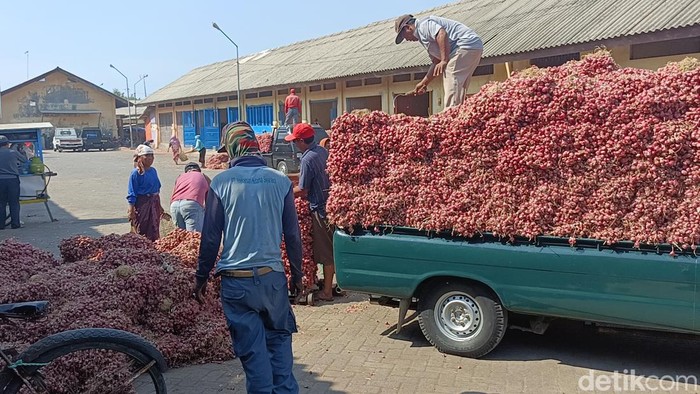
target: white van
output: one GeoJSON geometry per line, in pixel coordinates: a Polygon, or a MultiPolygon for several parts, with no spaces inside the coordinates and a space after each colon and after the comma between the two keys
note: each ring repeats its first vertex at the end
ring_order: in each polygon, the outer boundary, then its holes
{"type": "Polygon", "coordinates": [[[61,152],[65,149],[73,149],[74,151],[83,150],[83,141],[77,134],[76,130],[73,128],[55,128],[55,134],[53,138],[53,150],[61,152]]]}

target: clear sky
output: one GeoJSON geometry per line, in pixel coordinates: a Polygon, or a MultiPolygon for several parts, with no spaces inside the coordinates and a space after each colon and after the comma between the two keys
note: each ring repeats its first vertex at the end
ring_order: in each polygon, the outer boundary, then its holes
{"type": "MultiPolygon", "coordinates": [[[[130,91],[141,75],[149,75],[145,80],[148,95],[166,85],[194,68],[219,61],[235,58],[235,47],[211,26],[214,21],[238,44],[240,56],[358,27],[381,20],[392,19],[406,13],[415,13],[449,3],[454,0],[365,0],[343,1],[304,0],[294,1],[250,0],[204,0],[196,1],[132,0],[110,1],[0,0],[0,88],[4,90],[27,80],[27,63],[30,79],[58,66],[110,91],[117,88],[125,92],[126,80],[108,65],[112,64],[128,77],[130,91]]],[[[137,85],[137,97],[144,98],[143,82],[137,85]]]]}

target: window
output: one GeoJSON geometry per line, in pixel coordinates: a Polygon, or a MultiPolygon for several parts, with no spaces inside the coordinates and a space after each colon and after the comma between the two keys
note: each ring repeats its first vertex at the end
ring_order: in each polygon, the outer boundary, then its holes
{"type": "Polygon", "coordinates": [[[165,106],[165,104],[163,103],[159,104],[158,103],[158,108],[164,108],[165,106]]]}
{"type": "Polygon", "coordinates": [[[166,102],[165,107],[172,107],[173,105],[173,103],[167,103],[166,102]]]}
{"type": "Polygon", "coordinates": [[[476,68],[472,75],[474,76],[487,75],[492,75],[494,72],[494,66],[492,65],[481,65],[476,68]]]}
{"type": "Polygon", "coordinates": [[[346,81],[346,87],[349,88],[362,86],[362,80],[349,80],[351,81],[346,81]]]}
{"type": "Polygon", "coordinates": [[[278,95],[287,95],[288,93],[288,89],[278,89],[277,92],[278,95]]]}
{"type": "Polygon", "coordinates": [[[223,96],[221,97],[217,97],[217,102],[226,101],[228,101],[228,97],[227,96],[223,96]]]}
{"type": "Polygon", "coordinates": [[[187,100],[189,101],[185,101],[184,100],[183,105],[191,105],[191,101],[187,100]]]}
{"type": "Polygon", "coordinates": [[[232,100],[237,100],[238,96],[236,95],[232,95],[227,97],[229,98],[227,99],[232,100]]]}
{"type": "Polygon", "coordinates": [[[696,37],[691,38],[660,41],[642,44],[631,45],[630,50],[630,60],[649,58],[655,57],[668,56],[696,53],[700,53],[700,38],[696,37]]]}
{"type": "Polygon", "coordinates": [[[372,77],[374,78],[369,78],[365,79],[364,84],[367,85],[374,85],[381,84],[382,82],[382,78],[376,77],[372,77]]]}
{"type": "Polygon", "coordinates": [[[176,114],[176,125],[181,126],[183,125],[183,112],[181,111],[177,111],[176,114]]]}
{"type": "Polygon", "coordinates": [[[318,84],[320,85],[315,85],[309,86],[309,91],[312,92],[321,91],[322,89],[322,85],[318,84]]]}
{"type": "Polygon", "coordinates": [[[269,91],[264,91],[259,93],[259,97],[271,97],[273,93],[271,90],[269,91]]]}
{"type": "Polygon", "coordinates": [[[158,123],[159,127],[169,127],[172,125],[173,121],[173,114],[170,112],[166,113],[163,113],[159,114],[158,121],[159,119],[158,123]]]}
{"type": "Polygon", "coordinates": [[[335,90],[336,88],[336,84],[334,81],[333,83],[329,83],[323,84],[323,90],[335,90]]]}
{"type": "Polygon", "coordinates": [[[196,99],[195,101],[194,99],[194,104],[202,104],[203,102],[203,100],[201,99],[196,99]]]}
{"type": "Polygon", "coordinates": [[[425,72],[421,72],[423,73],[416,73],[413,75],[413,79],[416,80],[422,80],[425,76],[427,73],[425,72]]]}
{"type": "Polygon", "coordinates": [[[183,102],[179,101],[181,102],[175,102],[175,106],[177,107],[178,106],[182,106],[183,104],[183,102]]]}
{"type": "Polygon", "coordinates": [[[559,66],[564,64],[569,61],[574,60],[580,60],[580,53],[570,53],[570,54],[551,56],[547,57],[535,58],[530,60],[530,64],[542,68],[559,66]]]}
{"type": "Polygon", "coordinates": [[[393,82],[406,82],[411,80],[411,74],[401,74],[399,75],[394,75],[392,79],[393,82]]]}
{"type": "Polygon", "coordinates": [[[257,98],[258,97],[258,93],[256,92],[252,93],[246,93],[244,97],[247,99],[257,98]]]}
{"type": "Polygon", "coordinates": [[[213,98],[207,98],[203,100],[203,103],[213,103],[213,98]]]}

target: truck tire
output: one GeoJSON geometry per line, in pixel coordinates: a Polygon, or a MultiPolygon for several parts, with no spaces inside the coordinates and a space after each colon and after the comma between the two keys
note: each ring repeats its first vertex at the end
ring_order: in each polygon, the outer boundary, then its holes
{"type": "Polygon", "coordinates": [[[418,305],[420,327],[427,340],[441,352],[451,354],[473,358],[479,358],[489,353],[499,344],[505,333],[507,326],[507,313],[498,299],[494,294],[481,287],[456,281],[439,282],[420,297],[418,305]]]}
{"type": "Polygon", "coordinates": [[[288,167],[286,163],[287,162],[281,161],[277,164],[277,170],[281,172],[285,175],[289,174],[288,173],[288,167]]]}

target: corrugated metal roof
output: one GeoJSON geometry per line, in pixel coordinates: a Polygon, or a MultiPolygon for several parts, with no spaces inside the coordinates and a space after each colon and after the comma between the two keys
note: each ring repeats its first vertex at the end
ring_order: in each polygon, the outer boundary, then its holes
{"type": "MultiPolygon", "coordinates": [[[[416,16],[435,15],[462,21],[479,33],[485,43],[484,59],[506,56],[575,44],[593,43],[616,38],[700,25],[700,1],[696,0],[472,0],[453,3],[422,12],[416,16]]],[[[378,22],[362,27],[254,54],[240,59],[241,90],[292,86],[296,84],[428,66],[430,58],[419,43],[394,44],[394,19],[378,22]]],[[[197,68],[157,91],[140,103],[145,104],[178,99],[236,92],[236,60],[232,59],[197,68]]]]}
{"type": "Polygon", "coordinates": [[[0,131],[15,131],[37,129],[46,129],[55,127],[49,122],[38,122],[36,123],[18,123],[0,124],[0,131]]]}

